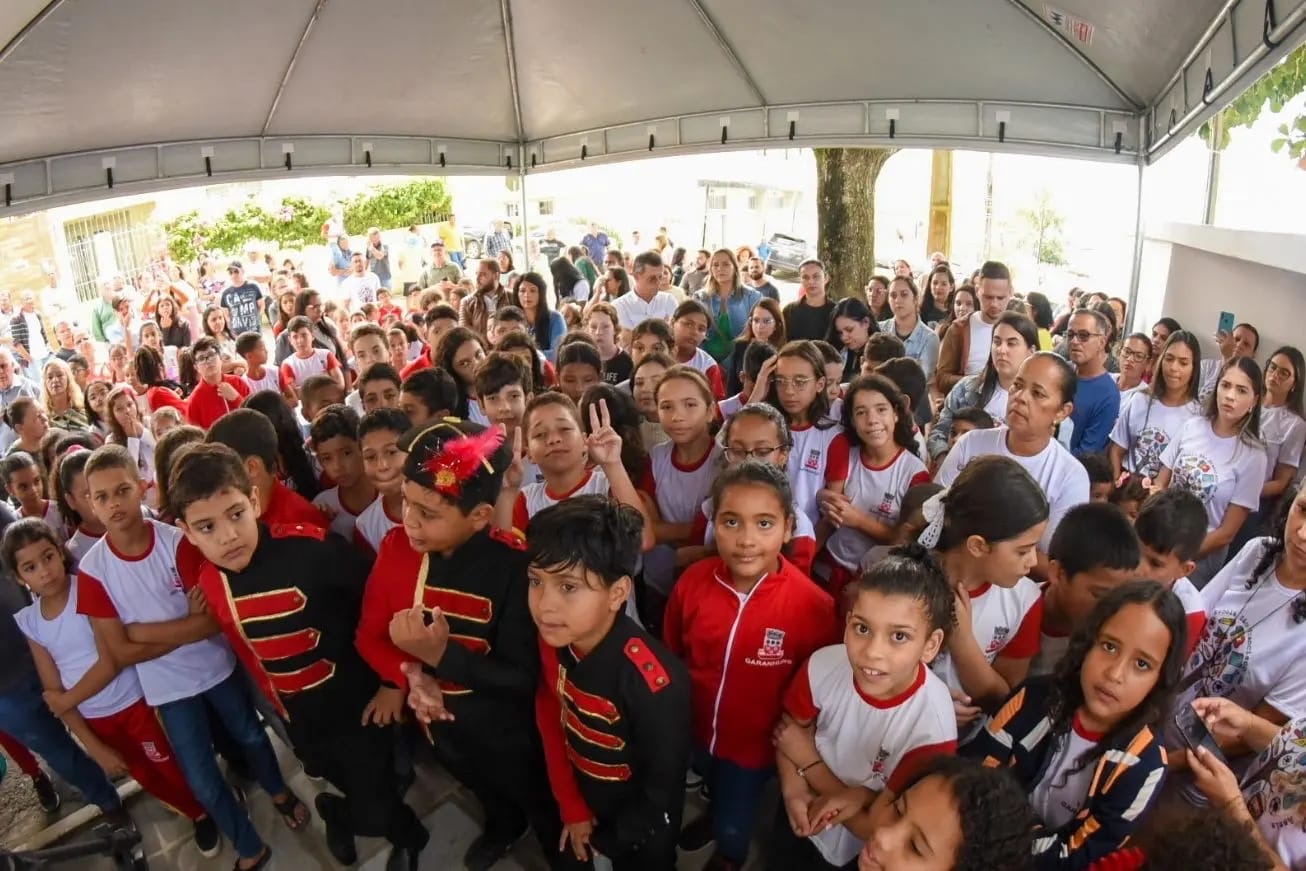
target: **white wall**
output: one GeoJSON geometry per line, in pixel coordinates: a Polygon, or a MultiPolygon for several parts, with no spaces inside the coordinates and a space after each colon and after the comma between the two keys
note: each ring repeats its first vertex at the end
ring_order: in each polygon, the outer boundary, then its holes
{"type": "Polygon", "coordinates": [[[1306,237],[1291,234],[1263,233],[1187,224],[1163,224],[1146,231],[1135,328],[1149,333],[1151,325],[1162,315],[1171,316],[1202,339],[1204,355],[1217,353],[1213,337],[1221,310],[1233,312],[1236,322],[1251,322],[1261,334],[1259,361],[1282,344],[1306,348],[1302,314],[1306,311],[1306,237]]]}

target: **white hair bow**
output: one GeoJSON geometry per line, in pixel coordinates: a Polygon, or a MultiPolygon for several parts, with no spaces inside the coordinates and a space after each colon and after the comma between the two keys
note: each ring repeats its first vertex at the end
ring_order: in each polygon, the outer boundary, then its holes
{"type": "Polygon", "coordinates": [[[925,501],[922,506],[922,515],[927,524],[916,540],[930,551],[937,547],[943,529],[945,513],[944,499],[949,491],[945,488],[925,501]]]}

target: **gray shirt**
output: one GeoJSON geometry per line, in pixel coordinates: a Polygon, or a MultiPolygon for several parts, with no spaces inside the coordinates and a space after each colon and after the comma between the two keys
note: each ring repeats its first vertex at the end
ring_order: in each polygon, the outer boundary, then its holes
{"type": "Polygon", "coordinates": [[[39,401],[40,395],[40,389],[34,383],[16,373],[13,382],[9,388],[0,390],[0,454],[6,451],[18,438],[17,434],[2,418],[3,414],[8,408],[10,404],[19,398],[25,396],[39,401]]]}

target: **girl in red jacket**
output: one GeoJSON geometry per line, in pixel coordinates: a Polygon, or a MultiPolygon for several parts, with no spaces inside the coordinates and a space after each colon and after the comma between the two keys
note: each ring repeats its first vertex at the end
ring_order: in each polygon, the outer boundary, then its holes
{"type": "Polygon", "coordinates": [[[716,848],[708,869],[738,869],[745,863],[762,789],[773,773],[775,755],[770,736],[781,712],[784,688],[799,665],[812,653],[839,638],[833,600],[780,554],[794,527],[794,498],[783,468],[749,459],[720,473],[712,490],[714,532],[719,555],[699,561],[686,570],[674,588],[665,616],[664,641],[685,663],[690,673],[695,769],[704,777],[710,792],[710,809],[682,831],[680,849],[696,850],[715,840],[716,848]]]}

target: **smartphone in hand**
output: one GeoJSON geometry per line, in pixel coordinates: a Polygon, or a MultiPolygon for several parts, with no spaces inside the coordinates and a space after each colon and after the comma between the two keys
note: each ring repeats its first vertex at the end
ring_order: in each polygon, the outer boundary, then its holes
{"type": "Polygon", "coordinates": [[[1216,741],[1203,719],[1191,705],[1182,705],[1176,713],[1175,722],[1187,747],[1195,752],[1201,747],[1207,750],[1223,763],[1228,764],[1216,741]]]}
{"type": "Polygon", "coordinates": [[[1234,313],[1226,311],[1220,312],[1216,334],[1217,336],[1228,335],[1232,333],[1235,325],[1235,317],[1234,313]]]}

